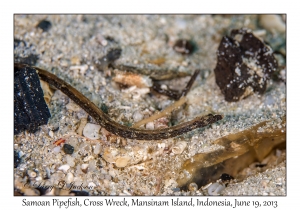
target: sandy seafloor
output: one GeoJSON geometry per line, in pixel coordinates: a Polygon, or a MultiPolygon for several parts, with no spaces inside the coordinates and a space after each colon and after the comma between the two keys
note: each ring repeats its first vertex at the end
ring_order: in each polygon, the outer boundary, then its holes
{"type": "MultiPolygon", "coordinates": [[[[202,70],[187,97],[187,105],[173,112],[171,117],[146,125],[147,129],[167,126],[171,120],[177,124],[211,112],[225,115],[224,120],[204,129],[199,129],[171,139],[155,141],[144,141],[125,139],[110,135],[101,127],[96,139],[89,139],[76,129],[86,118],[88,123],[95,124],[94,120],[78,107],[66,96],[59,91],[53,91],[48,104],[51,115],[49,122],[33,134],[23,132],[14,136],[14,148],[21,156],[21,163],[14,170],[14,187],[16,192],[26,195],[37,195],[42,192],[35,189],[37,184],[57,187],[42,193],[51,195],[70,195],[68,188],[72,185],[90,187],[83,189],[91,195],[207,195],[206,191],[201,189],[183,191],[178,188],[177,179],[185,173],[181,168],[184,162],[199,153],[208,153],[220,148],[213,141],[221,137],[247,129],[261,122],[270,121],[270,127],[277,128],[283,126],[281,119],[286,115],[286,86],[284,82],[270,80],[265,94],[261,95],[254,94],[243,100],[231,103],[227,102],[215,82],[214,70],[217,60],[216,52],[222,36],[229,34],[232,29],[249,28],[275,50],[285,53],[285,27],[282,15],[266,21],[267,17],[256,15],[14,15],[14,38],[25,41],[30,47],[25,49],[21,45],[14,50],[16,54],[36,53],[39,57],[36,66],[50,71],[71,84],[97,105],[106,105],[109,116],[119,123],[130,125],[139,120],[150,116],[157,110],[163,109],[175,101],[168,97],[151,93],[149,88],[121,87],[112,80],[118,72],[111,69],[100,70],[95,64],[95,60],[101,58],[112,48],[122,48],[122,55],[116,62],[120,64],[134,65],[149,71],[162,71],[175,76],[178,71],[192,74],[196,68],[202,70]],[[183,55],[172,50],[176,39],[192,39],[198,48],[190,55],[183,55]],[[61,147],[57,147],[52,143],[61,138],[65,139],[67,143],[75,147],[72,155],[65,154],[61,147]],[[46,33],[35,26],[43,19],[50,21],[52,26],[46,33]],[[181,153],[172,149],[183,142],[184,148],[181,153]],[[59,190],[61,182],[65,182],[64,188],[59,190]]],[[[220,195],[286,195],[286,170],[285,149],[276,150],[277,163],[262,169],[251,166],[245,170],[248,175],[242,180],[232,180],[220,195]]],[[[183,88],[189,78],[166,82],[170,88],[183,88]]],[[[284,56],[277,56],[279,66],[285,66],[284,56]]],[[[285,74],[285,69],[280,73],[285,74]]]]}

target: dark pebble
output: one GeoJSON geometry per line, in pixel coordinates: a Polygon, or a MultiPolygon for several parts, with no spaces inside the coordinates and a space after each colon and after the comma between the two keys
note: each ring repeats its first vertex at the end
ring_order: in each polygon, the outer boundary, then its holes
{"type": "Polygon", "coordinates": [[[40,85],[40,81],[35,69],[34,69],[27,65],[17,64],[15,62],[14,69],[14,135],[26,130],[31,133],[34,133],[38,128],[38,126],[42,125],[47,124],[48,120],[51,116],[47,105],[44,99],[44,95],[42,89],[40,85]]]}
{"type": "Polygon", "coordinates": [[[89,193],[85,191],[72,191],[69,193],[74,193],[76,197],[77,196],[89,196],[89,193]]]}
{"type": "Polygon", "coordinates": [[[180,39],[178,40],[177,40],[173,47],[174,50],[179,53],[186,55],[193,53],[195,49],[195,46],[193,42],[185,39],[180,39]]]}
{"type": "Polygon", "coordinates": [[[232,180],[233,179],[234,179],[231,175],[224,173],[220,176],[222,177],[220,177],[223,182],[232,180]]]}
{"type": "Polygon", "coordinates": [[[120,58],[122,51],[120,48],[117,48],[113,49],[109,50],[109,51],[106,56],[106,57],[109,62],[113,62],[119,58],[120,58]]]}
{"type": "Polygon", "coordinates": [[[50,21],[44,20],[43,20],[39,22],[36,27],[41,29],[45,32],[49,30],[50,29],[52,25],[50,21]]]}
{"type": "Polygon", "coordinates": [[[66,154],[72,154],[74,151],[74,147],[68,144],[64,144],[63,149],[66,154]]]}
{"type": "Polygon", "coordinates": [[[108,106],[106,104],[102,103],[100,107],[103,112],[107,114],[108,114],[108,106]]]}
{"type": "Polygon", "coordinates": [[[14,168],[17,168],[20,162],[21,162],[21,158],[19,157],[19,153],[16,151],[14,151],[14,168]]]}
{"type": "Polygon", "coordinates": [[[223,37],[219,46],[217,53],[217,64],[214,70],[217,84],[225,96],[225,100],[229,102],[239,101],[239,100],[247,97],[254,92],[261,94],[265,93],[267,81],[277,69],[278,65],[276,60],[273,54],[268,47],[251,33],[242,29],[240,30],[233,30],[230,37],[227,36],[223,37]]]}

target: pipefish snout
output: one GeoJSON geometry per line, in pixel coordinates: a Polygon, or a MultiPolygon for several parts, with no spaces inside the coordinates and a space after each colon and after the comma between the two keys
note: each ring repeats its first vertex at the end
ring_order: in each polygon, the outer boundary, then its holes
{"type": "MultiPolygon", "coordinates": [[[[30,67],[35,69],[41,80],[42,80],[48,83],[61,91],[88,113],[92,117],[93,117],[98,124],[103,127],[108,131],[116,135],[124,138],[142,140],[156,140],[165,139],[181,135],[188,132],[198,128],[201,128],[216,122],[222,119],[222,115],[217,115],[209,114],[205,116],[197,117],[190,121],[186,122],[167,128],[158,129],[154,130],[146,130],[124,126],[114,121],[91,101],[81,93],[69,84],[64,81],[53,74],[47,71],[37,67],[30,67]]],[[[20,68],[29,67],[28,65],[24,64],[15,63],[15,68],[20,68]]]]}

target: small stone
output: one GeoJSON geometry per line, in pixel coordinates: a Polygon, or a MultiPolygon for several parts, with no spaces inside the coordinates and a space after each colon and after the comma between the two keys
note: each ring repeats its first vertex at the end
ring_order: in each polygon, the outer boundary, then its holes
{"type": "Polygon", "coordinates": [[[111,169],[110,171],[109,169],[108,175],[112,176],[110,177],[115,177],[116,175],[115,170],[111,169]]]}
{"type": "Polygon", "coordinates": [[[60,63],[60,65],[64,67],[68,67],[69,65],[68,61],[66,60],[61,60],[60,63]]]}
{"type": "Polygon", "coordinates": [[[30,178],[35,178],[37,176],[36,172],[32,171],[33,170],[28,170],[27,173],[30,178]]]}
{"type": "Polygon", "coordinates": [[[54,134],[52,130],[50,130],[49,133],[48,133],[51,138],[55,137],[54,136],[54,134]]]}
{"type": "Polygon", "coordinates": [[[66,157],[67,164],[71,167],[74,167],[75,165],[74,158],[72,156],[68,155],[66,157]]]}
{"type": "Polygon", "coordinates": [[[19,153],[19,158],[23,158],[22,157],[25,153],[23,151],[19,151],[18,155],[19,153]]]}
{"type": "Polygon", "coordinates": [[[116,166],[120,168],[121,167],[125,167],[128,163],[130,159],[130,157],[124,156],[125,157],[121,157],[117,158],[116,162],[115,163],[116,166]]]}
{"type": "Polygon", "coordinates": [[[80,111],[81,108],[76,104],[72,101],[70,99],[70,101],[66,106],[67,109],[75,112],[80,111]]]}
{"type": "Polygon", "coordinates": [[[40,80],[38,75],[35,69],[27,65],[23,64],[19,64],[15,63],[14,68],[14,134],[17,134],[25,130],[29,131],[31,133],[37,132],[38,126],[42,125],[47,124],[48,120],[51,116],[47,105],[44,99],[43,91],[40,84],[40,80]]]}
{"type": "Polygon", "coordinates": [[[81,167],[82,172],[87,173],[89,164],[82,164],[81,167]]]}
{"type": "Polygon", "coordinates": [[[51,175],[51,172],[49,168],[47,166],[45,169],[46,174],[45,175],[46,180],[47,179],[49,179],[51,175]]]}
{"type": "Polygon", "coordinates": [[[276,157],[280,157],[282,155],[282,151],[278,149],[276,149],[276,157]]]}
{"type": "Polygon", "coordinates": [[[83,130],[83,135],[88,138],[94,140],[98,139],[100,138],[99,131],[101,127],[100,126],[100,125],[93,124],[91,123],[87,123],[83,130]]]}
{"type": "Polygon", "coordinates": [[[179,53],[187,55],[193,53],[195,49],[195,48],[194,44],[190,41],[185,39],[181,39],[177,40],[173,47],[174,50],[179,53]]]}
{"type": "Polygon", "coordinates": [[[104,149],[103,156],[102,156],[104,159],[106,161],[110,163],[111,163],[115,162],[116,157],[118,154],[120,152],[116,149],[114,148],[110,148],[108,147],[104,149]]]}
{"type": "Polygon", "coordinates": [[[259,20],[260,25],[271,32],[274,32],[285,33],[286,29],[286,27],[285,23],[282,18],[278,15],[268,14],[264,15],[260,15],[259,20]]]}
{"type": "Polygon", "coordinates": [[[267,187],[270,181],[271,180],[264,179],[263,180],[262,179],[260,183],[261,185],[262,186],[265,188],[267,187]]]}
{"type": "Polygon", "coordinates": [[[89,161],[89,167],[88,165],[89,171],[93,171],[97,170],[96,162],[95,158],[94,160],[89,161]]]}
{"type": "Polygon", "coordinates": [[[108,41],[100,34],[99,33],[96,37],[96,39],[102,46],[106,46],[108,43],[108,41]]]}
{"type": "Polygon", "coordinates": [[[271,105],[275,104],[276,101],[275,100],[273,96],[269,95],[267,95],[265,99],[265,105],[268,106],[273,106],[271,105]]]}
{"type": "Polygon", "coordinates": [[[220,195],[221,192],[225,189],[225,185],[221,184],[217,182],[212,184],[208,187],[208,194],[211,195],[220,195]]]}
{"type": "Polygon", "coordinates": [[[198,189],[198,185],[195,183],[193,182],[189,184],[188,189],[193,192],[197,191],[198,189]]]}
{"type": "Polygon", "coordinates": [[[85,118],[81,118],[80,121],[79,125],[76,131],[77,134],[82,136],[83,134],[83,130],[87,123],[87,117],[85,118]]]}
{"type": "Polygon", "coordinates": [[[74,175],[70,172],[69,172],[66,177],[66,182],[68,183],[72,183],[74,179],[74,175]]]}
{"type": "Polygon", "coordinates": [[[66,164],[61,166],[57,169],[63,171],[65,174],[70,168],[70,166],[66,164]]]}
{"type": "Polygon", "coordinates": [[[68,144],[64,144],[63,149],[66,154],[73,154],[74,150],[74,147],[72,145],[68,144]]]}
{"type": "Polygon", "coordinates": [[[96,154],[96,155],[100,154],[101,149],[101,145],[98,143],[97,143],[94,149],[94,154],[96,154]]]}
{"type": "Polygon", "coordinates": [[[53,148],[53,152],[57,154],[58,153],[61,151],[61,147],[59,146],[57,146],[53,148]]]}
{"type": "Polygon", "coordinates": [[[121,140],[121,144],[124,148],[127,144],[127,140],[123,138],[121,140]]]}
{"type": "Polygon", "coordinates": [[[150,122],[146,124],[146,129],[149,130],[154,130],[154,122],[150,122]]]}
{"type": "Polygon", "coordinates": [[[38,176],[38,178],[37,176],[35,180],[38,182],[43,180],[44,179],[40,176],[38,176]]]}
{"type": "Polygon", "coordinates": [[[122,50],[123,49],[117,48],[112,48],[114,49],[110,49],[106,56],[105,56],[108,61],[111,62],[112,62],[116,60],[121,56],[122,50]]]}
{"type": "Polygon", "coordinates": [[[104,179],[102,180],[103,182],[103,186],[106,188],[108,188],[110,184],[110,181],[108,179],[104,179]]]}
{"type": "Polygon", "coordinates": [[[100,107],[100,108],[104,113],[108,114],[108,109],[109,109],[107,105],[104,103],[102,103],[100,107]]]}
{"type": "Polygon", "coordinates": [[[171,149],[174,154],[181,154],[185,149],[187,145],[186,141],[180,141],[176,143],[172,148],[173,149],[171,149]]]}
{"type": "Polygon", "coordinates": [[[160,150],[161,147],[163,150],[166,146],[166,144],[164,143],[158,143],[157,146],[160,150]]]}
{"type": "Polygon", "coordinates": [[[106,46],[108,44],[107,40],[104,39],[100,42],[102,46],[106,46]]]}
{"type": "Polygon", "coordinates": [[[91,182],[88,184],[88,186],[90,189],[94,189],[97,185],[95,183],[91,182]]]}
{"type": "Polygon", "coordinates": [[[76,56],[75,56],[71,58],[71,64],[74,65],[80,65],[80,58],[76,56]]]}
{"type": "Polygon", "coordinates": [[[133,115],[133,118],[134,122],[137,122],[143,119],[144,115],[140,113],[142,112],[138,111],[135,111],[133,115]]]}
{"type": "Polygon", "coordinates": [[[39,22],[36,27],[42,29],[44,33],[45,32],[48,31],[51,27],[52,25],[50,21],[46,20],[43,20],[39,22]]]}
{"type": "Polygon", "coordinates": [[[78,149],[78,139],[74,137],[70,137],[68,140],[68,144],[74,147],[74,151],[76,149],[78,149]]]}

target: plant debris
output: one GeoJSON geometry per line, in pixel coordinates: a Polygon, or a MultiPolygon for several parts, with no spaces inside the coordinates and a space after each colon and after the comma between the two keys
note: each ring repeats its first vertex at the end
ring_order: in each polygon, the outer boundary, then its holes
{"type": "Polygon", "coordinates": [[[271,48],[266,45],[247,30],[243,29],[239,30],[232,30],[230,37],[227,36],[223,37],[219,46],[217,53],[217,64],[214,70],[216,77],[216,82],[225,96],[225,100],[231,102],[238,101],[249,96],[254,92],[262,94],[266,91],[267,81],[277,69],[278,65],[271,48]]]}
{"type": "Polygon", "coordinates": [[[47,20],[43,20],[39,22],[36,27],[39,28],[43,30],[43,32],[45,32],[49,31],[52,26],[51,22],[47,20]]]}

